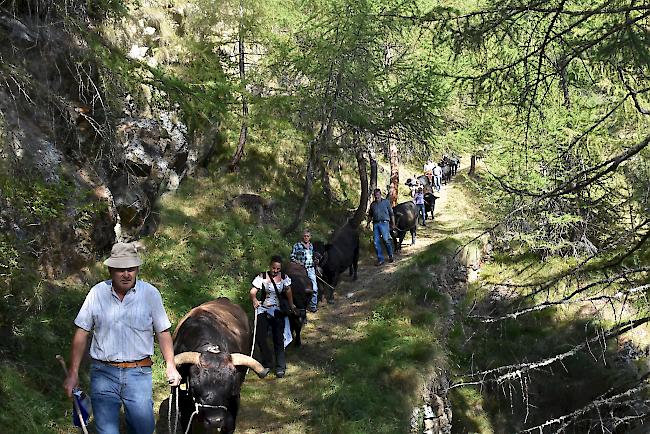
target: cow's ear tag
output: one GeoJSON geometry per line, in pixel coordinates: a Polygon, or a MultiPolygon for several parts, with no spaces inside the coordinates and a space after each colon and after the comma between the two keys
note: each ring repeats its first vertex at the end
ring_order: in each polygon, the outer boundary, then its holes
{"type": "Polygon", "coordinates": [[[220,351],[219,346],[215,345],[214,345],[206,348],[206,351],[211,353],[216,354],[220,353],[220,351]]]}

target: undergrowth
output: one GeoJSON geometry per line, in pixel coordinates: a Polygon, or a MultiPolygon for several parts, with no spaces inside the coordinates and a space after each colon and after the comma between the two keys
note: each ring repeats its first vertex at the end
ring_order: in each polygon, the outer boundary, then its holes
{"type": "MultiPolygon", "coordinates": [[[[470,317],[477,315],[501,315],[513,310],[526,308],[545,301],[549,295],[547,291],[525,298],[525,294],[532,292],[534,286],[517,288],[499,286],[498,282],[506,282],[510,285],[548,282],[557,276],[562,276],[575,264],[576,260],[540,260],[537,255],[523,252],[517,255],[495,254],[491,262],[483,266],[480,280],[470,286],[468,296],[461,305],[462,313],[450,335],[450,355],[461,382],[470,379],[466,374],[519,363],[538,361],[569,350],[591,338],[602,328],[608,329],[613,323],[607,316],[608,307],[589,303],[551,307],[513,319],[507,319],[490,324],[484,324],[470,317]],[[495,285],[499,289],[495,296],[495,285]]],[[[605,345],[600,341],[587,350],[549,366],[498,384],[488,380],[480,386],[465,386],[453,389],[451,395],[458,423],[454,425],[454,432],[515,432],[568,413],[587,404],[608,391],[617,390],[641,374],[634,365],[624,361],[618,353],[620,343],[630,338],[624,336],[605,345]]],[[[568,295],[577,288],[576,283],[583,285],[602,276],[595,267],[588,275],[559,285],[559,295],[568,295]]],[[[581,425],[577,423],[570,432],[581,432],[581,425]]]]}

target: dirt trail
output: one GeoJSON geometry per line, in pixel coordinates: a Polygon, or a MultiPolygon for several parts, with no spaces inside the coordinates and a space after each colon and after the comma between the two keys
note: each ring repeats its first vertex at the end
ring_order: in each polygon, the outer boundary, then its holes
{"type": "Polygon", "coordinates": [[[458,204],[465,202],[462,191],[453,182],[443,187],[436,202],[435,220],[429,221],[426,227],[419,226],[415,246],[410,245],[410,233],[406,237],[402,250],[393,263],[387,263],[379,267],[374,265],[376,257],[366,252],[359,265],[357,282],[345,274],[336,289],[335,302],[330,304],[323,302],[316,314],[309,314],[308,323],[303,330],[303,348],[295,349],[290,346],[287,351],[288,376],[280,380],[274,378],[259,380],[250,374],[243,388],[249,388],[242,398],[242,404],[237,425],[237,433],[291,433],[318,432],[314,428],[303,423],[303,416],[307,417],[311,410],[302,404],[309,401],[310,396],[301,396],[304,382],[326,382],[327,368],[333,359],[333,351],[342,345],[352,343],[361,338],[353,333],[370,317],[376,301],[395,286],[395,271],[406,265],[410,259],[437,241],[467,230],[467,223],[459,213],[458,204]]]}

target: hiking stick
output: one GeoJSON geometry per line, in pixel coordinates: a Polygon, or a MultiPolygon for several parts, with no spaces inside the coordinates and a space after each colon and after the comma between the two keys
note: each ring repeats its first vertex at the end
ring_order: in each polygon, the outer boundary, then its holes
{"type": "Polygon", "coordinates": [[[322,283],[328,287],[333,291],[336,289],[333,287],[321,278],[320,276],[316,275],[316,278],[322,283]]]}
{"type": "MultiPolygon", "coordinates": [[[[73,396],[72,400],[74,409],[78,417],[84,434],[88,434],[87,428],[80,408],[78,403],[74,396],[73,396]]],[[[57,354],[55,357],[59,362],[67,378],[68,372],[65,360],[62,356],[57,354]]]]}

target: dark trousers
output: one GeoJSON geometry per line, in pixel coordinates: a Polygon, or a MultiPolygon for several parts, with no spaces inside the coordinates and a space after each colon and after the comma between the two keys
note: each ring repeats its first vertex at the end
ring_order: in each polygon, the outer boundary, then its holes
{"type": "Polygon", "coordinates": [[[284,345],[284,317],[280,316],[272,316],[266,313],[260,313],[258,317],[256,336],[256,340],[261,354],[261,362],[264,367],[272,368],[272,355],[267,340],[268,330],[271,329],[272,338],[275,355],[275,364],[276,370],[280,369],[285,371],[286,367],[284,345]]]}

